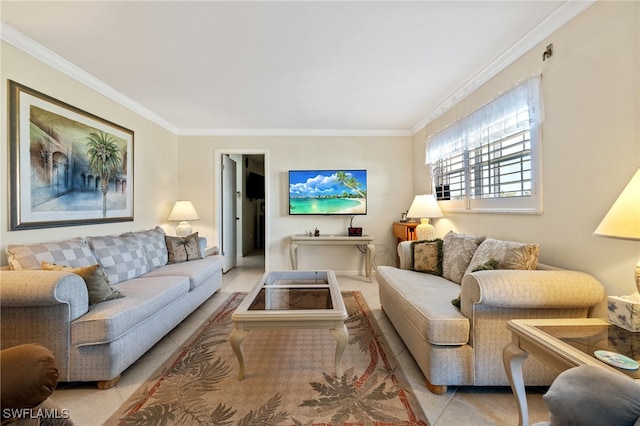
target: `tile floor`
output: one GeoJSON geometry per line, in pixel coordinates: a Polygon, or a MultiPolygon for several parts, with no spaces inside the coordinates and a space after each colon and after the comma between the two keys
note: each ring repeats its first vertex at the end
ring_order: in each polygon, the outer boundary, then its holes
{"type": "MultiPolygon", "coordinates": [[[[107,425],[106,421],[158,366],[171,355],[230,294],[237,291],[248,291],[261,276],[264,271],[264,258],[260,256],[249,256],[239,260],[239,265],[223,276],[222,288],[146,354],[123,373],[122,378],[116,387],[106,390],[98,390],[93,383],[61,383],[52,397],[61,408],[66,408],[77,426],[107,425]]],[[[445,395],[435,395],[426,390],[424,377],[380,308],[376,282],[370,283],[365,277],[351,276],[338,276],[341,289],[361,291],[407,376],[416,395],[432,426],[459,425],[515,425],[519,422],[515,400],[509,387],[450,387],[445,395]]],[[[548,413],[541,397],[546,388],[528,388],[528,396],[530,423],[548,420],[548,413]]]]}

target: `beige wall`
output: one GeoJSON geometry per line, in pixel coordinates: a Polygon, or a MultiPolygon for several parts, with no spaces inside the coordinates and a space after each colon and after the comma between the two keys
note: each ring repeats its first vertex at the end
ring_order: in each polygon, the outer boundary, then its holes
{"type": "MultiPolygon", "coordinates": [[[[322,233],[333,234],[345,233],[349,223],[349,216],[332,217],[320,216],[304,217],[288,215],[288,169],[330,169],[343,168],[364,169],[368,170],[368,215],[355,217],[354,226],[364,227],[363,233],[374,236],[379,253],[376,260],[378,264],[393,264],[395,257],[395,243],[391,233],[392,222],[399,219],[402,212],[407,210],[412,199],[411,137],[280,137],[182,136],[179,142],[179,195],[193,200],[202,220],[192,223],[194,229],[219,243],[215,196],[219,182],[216,173],[216,157],[223,152],[238,152],[255,153],[262,150],[266,153],[265,163],[267,232],[266,251],[268,266],[271,270],[290,269],[291,265],[288,250],[288,237],[317,227],[322,233]]],[[[361,269],[363,257],[358,254],[353,246],[328,248],[300,247],[300,267],[330,268],[340,272],[352,273],[361,269]]]]}
{"type": "MultiPolygon", "coordinates": [[[[484,234],[498,238],[540,243],[542,262],[589,272],[601,280],[611,295],[631,294],[635,290],[633,275],[634,265],[640,258],[640,243],[592,236],[593,231],[640,164],[640,4],[636,2],[597,2],[531,51],[484,85],[454,108],[428,125],[426,130],[414,135],[414,155],[423,151],[426,133],[434,132],[479,107],[520,80],[541,73],[545,114],[543,129],[543,185],[544,213],[540,216],[480,214],[449,214],[435,224],[440,236],[450,229],[465,233],[484,234]],[[554,44],[554,56],[543,63],[542,53],[549,42],[554,44]]],[[[426,166],[415,166],[414,185],[426,182],[428,174],[426,166]]],[[[606,316],[604,303],[593,314],[606,316]]]]}
{"type": "Polygon", "coordinates": [[[177,136],[90,89],[86,86],[2,41],[1,47],[0,90],[1,119],[0,146],[0,171],[2,186],[0,193],[0,264],[6,264],[6,244],[62,240],[78,236],[119,234],[127,231],[144,229],[162,224],[169,229],[174,225],[164,223],[177,194],[177,163],[171,160],[177,157],[177,136]],[[134,131],[134,222],[14,231],[9,231],[8,204],[8,171],[6,157],[8,153],[7,138],[7,116],[5,108],[7,104],[7,79],[13,80],[33,89],[134,131]]]}

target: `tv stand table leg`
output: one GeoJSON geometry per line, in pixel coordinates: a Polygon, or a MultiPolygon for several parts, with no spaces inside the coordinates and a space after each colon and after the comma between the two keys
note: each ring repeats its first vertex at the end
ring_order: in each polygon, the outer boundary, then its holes
{"type": "Polygon", "coordinates": [[[298,244],[294,243],[290,243],[290,255],[292,267],[293,271],[298,269],[298,265],[297,252],[298,244]]]}
{"type": "Polygon", "coordinates": [[[372,244],[367,244],[366,248],[365,261],[366,276],[369,278],[369,282],[372,282],[372,272],[373,264],[375,256],[375,246],[372,244]]]}

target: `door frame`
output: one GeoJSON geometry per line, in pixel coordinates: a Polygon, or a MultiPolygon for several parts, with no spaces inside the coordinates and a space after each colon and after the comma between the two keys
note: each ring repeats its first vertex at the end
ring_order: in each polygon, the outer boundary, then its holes
{"type": "Polygon", "coordinates": [[[220,247],[222,246],[221,236],[222,216],[222,185],[221,172],[222,156],[226,154],[247,155],[264,155],[265,190],[265,238],[264,243],[265,271],[269,271],[270,259],[269,253],[270,231],[270,190],[269,179],[270,171],[269,150],[258,148],[221,148],[215,150],[214,169],[214,206],[217,240],[220,247]]]}
{"type": "Polygon", "coordinates": [[[238,228],[238,207],[237,192],[238,188],[237,181],[237,169],[241,167],[233,157],[238,158],[238,156],[226,154],[221,155],[222,167],[220,175],[221,183],[221,220],[222,228],[220,228],[221,236],[221,248],[224,259],[223,274],[237,266],[238,228]]]}

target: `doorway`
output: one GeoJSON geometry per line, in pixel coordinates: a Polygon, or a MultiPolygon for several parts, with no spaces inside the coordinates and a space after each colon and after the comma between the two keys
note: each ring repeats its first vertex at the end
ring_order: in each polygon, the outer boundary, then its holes
{"type": "Polygon", "coordinates": [[[245,150],[227,149],[216,151],[216,161],[218,182],[215,186],[217,203],[215,207],[221,250],[225,257],[224,273],[237,266],[248,264],[254,265],[261,264],[267,269],[269,232],[268,221],[268,153],[263,150],[245,150]]]}

